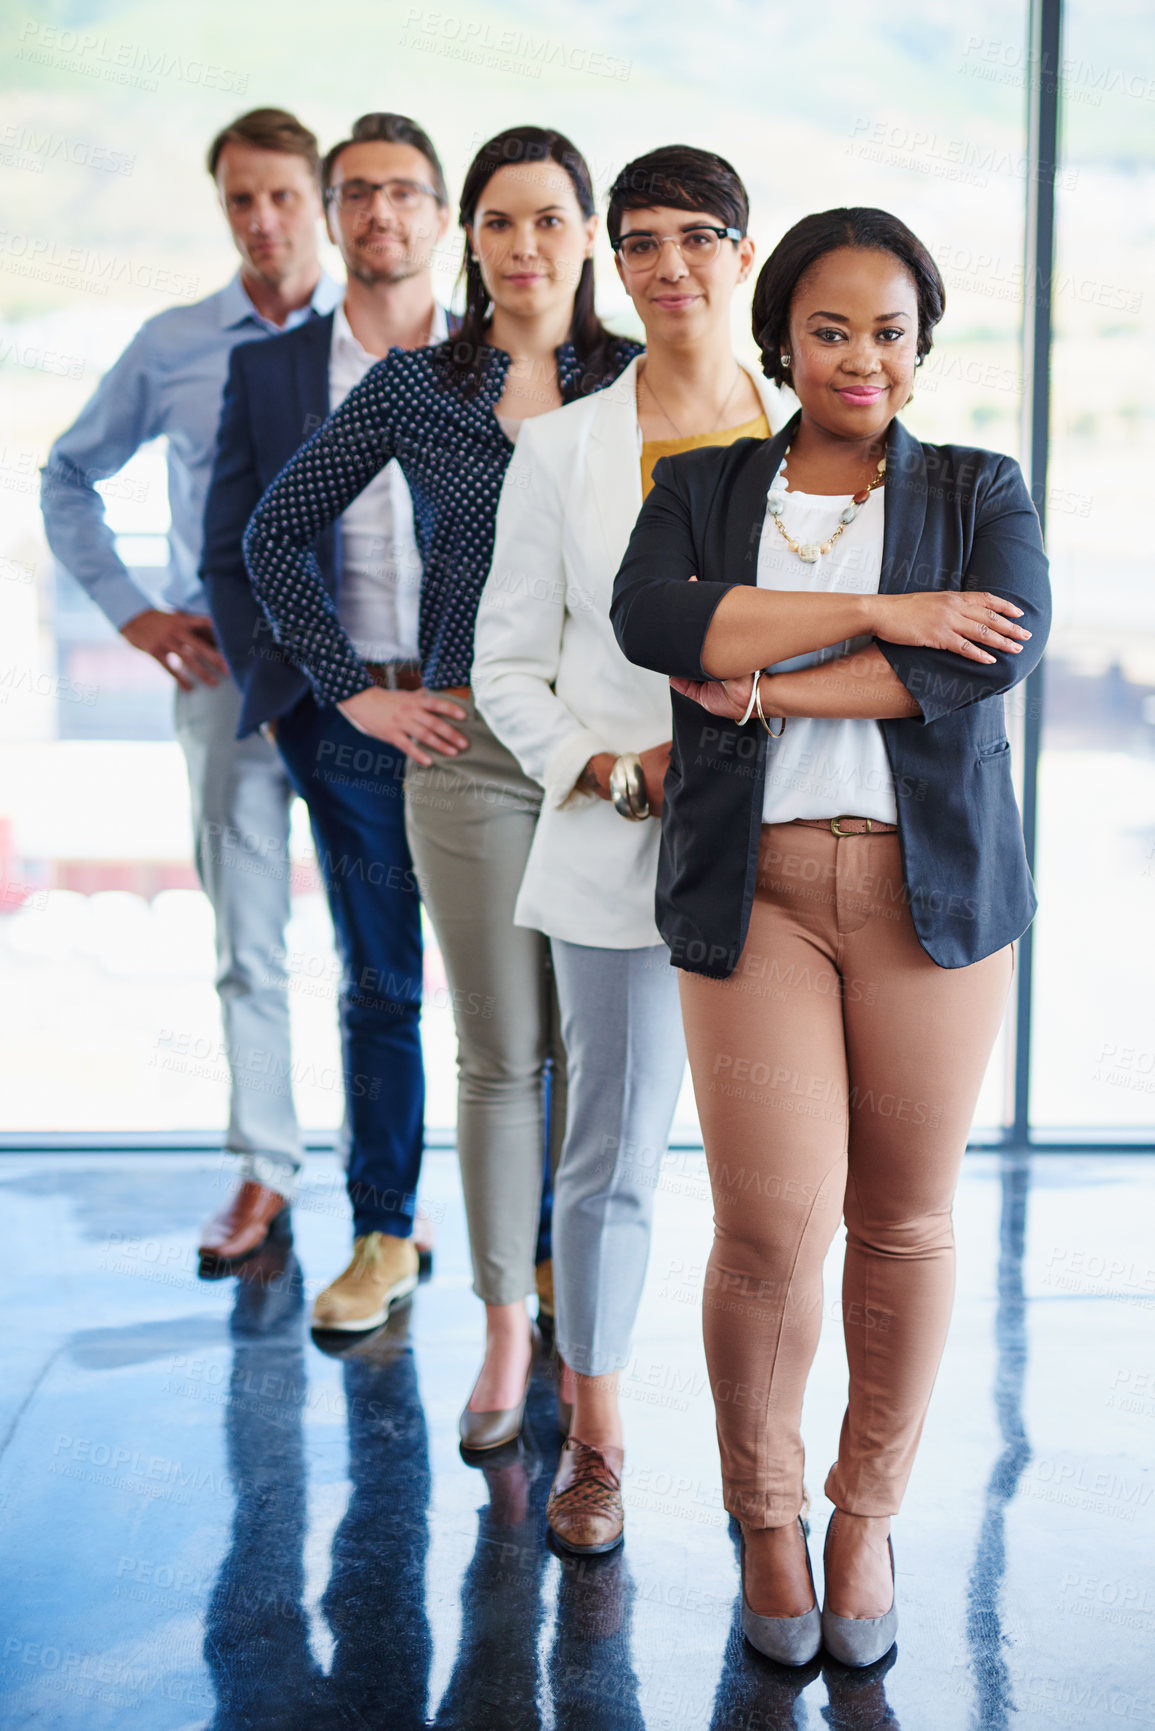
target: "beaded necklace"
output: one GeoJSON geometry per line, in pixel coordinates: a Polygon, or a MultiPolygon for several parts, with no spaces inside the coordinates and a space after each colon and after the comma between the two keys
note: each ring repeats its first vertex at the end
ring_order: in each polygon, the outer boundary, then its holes
{"type": "Polygon", "coordinates": [[[840,512],[837,526],[825,542],[800,543],[791,538],[783,523],[783,512],[788,495],[785,484],[786,465],[791,450],[788,446],[769,490],[767,498],[767,508],[779,532],[792,552],[805,562],[816,563],[821,555],[828,554],[839,537],[856,517],[862,505],[866,503],[872,491],[885,484],[886,456],[880,460],[875,475],[866,488],[854,494],[851,503],[840,512]]]}

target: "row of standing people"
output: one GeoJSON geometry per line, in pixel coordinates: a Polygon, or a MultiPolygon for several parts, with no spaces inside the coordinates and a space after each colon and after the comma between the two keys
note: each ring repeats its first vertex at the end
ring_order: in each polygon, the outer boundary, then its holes
{"type": "Polygon", "coordinates": [[[351,274],[343,309],[232,355],[205,525],[202,573],[241,699],[239,730],[273,729],[293,786],[307,799],[342,953],[355,1257],[314,1307],[318,1327],[372,1328],[417,1279],[411,1219],[420,1156],[417,883],[446,962],[460,1047],[459,1142],[476,1292],[486,1305],[487,1354],[460,1423],[466,1449],[491,1449],[517,1435],[536,1348],[524,1301],[533,1284],[548,1116],[557,1154],[554,1258],[566,1445],[548,1509],[555,1542],[585,1555],[620,1544],[623,1445],[616,1393],[644,1280],[656,1161],[666,1143],[684,1063],[683,1013],[715,1196],[716,1238],[706,1285],[706,1335],[728,1507],[744,1526],[744,1627],[761,1650],[800,1663],[820,1640],[855,1663],[891,1645],[894,1613],[887,1531],[909,1473],[950,1311],[950,1194],[1031,899],[1005,759],[1000,695],[1042,649],[1046,575],[1030,500],[1009,460],[917,444],[895,421],[943,308],[941,278],[914,236],[882,212],[832,212],[796,226],[762,269],[753,307],[764,377],[732,357],[729,303],[754,266],[744,187],[714,154],[672,146],[627,165],[612,187],[607,221],[618,270],[646,331],[646,353],[607,334],[593,312],[594,201],[583,159],[560,134],[517,127],[484,147],[464,180],[466,308],[450,340],[431,343],[427,249],[445,234],[444,180],[429,141],[413,127],[399,140],[369,116],[324,164],[329,219],[351,274]],[[821,1309],[821,1261],[845,1206],[851,1401],[828,1491],[835,1503],[821,1634],[803,1535],[800,1407],[821,1309]],[[407,487],[420,566],[419,606],[383,608],[371,538],[402,515],[397,468],[407,487]],[[354,1112],[356,1077],[383,1077],[388,1110],[354,1112]],[[331,416],[282,470],[316,415],[325,359],[331,416]],[[407,345],[370,310],[412,313],[407,345]],[[780,383],[795,390],[801,410],[781,433],[780,383]]]}

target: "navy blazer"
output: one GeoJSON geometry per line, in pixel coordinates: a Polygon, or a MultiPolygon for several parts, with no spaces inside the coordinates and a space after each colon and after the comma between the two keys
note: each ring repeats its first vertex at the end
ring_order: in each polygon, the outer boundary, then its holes
{"type": "MultiPolygon", "coordinates": [[[[878,647],[923,711],[919,717],[880,721],[895,788],[904,880],[916,932],[925,951],[942,967],[969,966],[1023,934],[1037,908],[1012,782],[1003,697],[1039,663],[1051,623],[1048,572],[1039,523],[1017,462],[1003,455],[964,447],[921,444],[895,420],[888,436],[881,593],[952,588],[995,592],[1019,605],[1032,636],[1019,654],[997,652],[994,664],[980,664],[953,653],[878,642],[878,647]]],[[[701,650],[715,608],[734,584],[755,583],[768,489],[800,418],[772,438],[706,448],[660,460],[615,583],[611,615],[621,649],[632,662],[671,675],[701,680],[701,650]]],[[[656,914],[674,965],[720,979],[734,971],[744,946],[755,891],[769,738],[756,717],[744,726],[711,716],[696,703],[673,692],[673,744],[665,788],[656,914]]]]}
{"type": "MultiPolygon", "coordinates": [[[[201,572],[219,643],[242,694],[239,737],[286,713],[311,689],[307,677],[277,644],[271,627],[252,590],[243,557],[242,540],[248,521],[265,490],[296,451],[329,416],[329,365],[334,315],[309,319],[286,333],[240,345],[232,350],[206,507],[201,572]]],[[[328,593],[336,598],[339,563],[339,525],[334,525],[320,535],[315,549],[328,593]]]]}

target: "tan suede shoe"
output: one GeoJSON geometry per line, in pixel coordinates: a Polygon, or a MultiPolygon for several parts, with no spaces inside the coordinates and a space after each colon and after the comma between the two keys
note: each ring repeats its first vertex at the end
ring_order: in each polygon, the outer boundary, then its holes
{"type": "Polygon", "coordinates": [[[621,1450],[609,1451],[617,1459],[613,1465],[606,1453],[570,1435],[565,1443],[547,1506],[547,1520],[555,1541],[567,1553],[578,1555],[600,1554],[614,1550],[623,1540],[624,1515],[621,1497],[621,1450]]]}
{"type": "Polygon", "coordinates": [[[379,1232],[373,1232],[355,1239],[352,1259],[343,1273],[317,1296],[313,1306],[312,1327],[316,1330],[331,1330],[353,1332],[375,1329],[385,1322],[391,1306],[414,1292],[418,1282],[418,1253],[410,1240],[379,1232]]]}

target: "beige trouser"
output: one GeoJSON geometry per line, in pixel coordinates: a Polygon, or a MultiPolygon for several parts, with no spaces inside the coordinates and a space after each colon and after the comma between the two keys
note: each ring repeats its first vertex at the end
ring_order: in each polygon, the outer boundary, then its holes
{"type": "Polygon", "coordinates": [[[543,1173],[546,1063],[555,1061],[549,1132],[555,1165],[565,1123],[565,1065],[548,941],[542,934],[513,925],[514,906],[528,857],[542,794],[480,717],[471,699],[452,694],[468,714],[457,726],[471,742],[459,759],[439,758],[428,770],[408,760],[406,775],[406,830],[420,887],[444,961],[458,1040],[458,1148],[470,1240],[475,1293],[487,1304],[514,1303],[532,1292],[543,1173]]]}
{"type": "Polygon", "coordinates": [[[736,971],[723,982],[684,972],[680,977],[687,1043],[715,1203],[715,1239],[705,1278],[704,1331],[728,1511],[755,1528],[789,1524],[800,1512],[803,1493],[802,1401],[822,1322],[822,1264],[842,1216],[848,1230],[841,1306],[849,1371],[849,1401],[826,1493],[839,1509],[862,1515],[896,1514],[910,1473],[949,1323],[954,1284],[953,1195],[979,1089],[1004,1009],[1013,967],[1011,947],[956,971],[937,967],[917,941],[903,887],[897,834],[836,836],[829,831],[783,823],[764,827],[756,893],[746,945],[736,971]]]}

